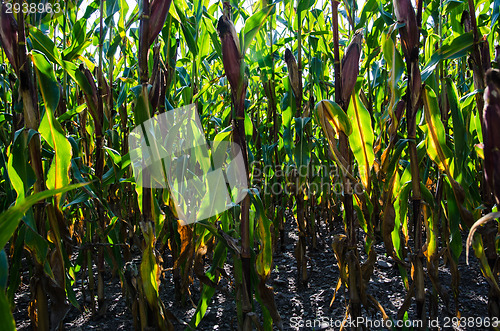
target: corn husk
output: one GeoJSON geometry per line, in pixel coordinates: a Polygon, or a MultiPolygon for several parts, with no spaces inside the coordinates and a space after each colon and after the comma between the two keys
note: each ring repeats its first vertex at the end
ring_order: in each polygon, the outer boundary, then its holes
{"type": "Polygon", "coordinates": [[[406,33],[404,33],[402,37],[403,49],[407,57],[409,57],[414,49],[418,47],[419,31],[416,19],[416,15],[410,0],[394,0],[394,9],[396,17],[399,23],[405,23],[405,27],[406,33]]]}
{"type": "Polygon", "coordinates": [[[484,165],[485,177],[495,197],[497,204],[500,204],[500,117],[500,71],[496,69],[489,69],[486,75],[487,86],[484,93],[485,105],[483,112],[482,128],[484,147],[484,165]]]}
{"type": "Polygon", "coordinates": [[[292,52],[287,48],[285,51],[285,61],[287,65],[288,73],[291,86],[295,97],[297,98],[301,98],[302,96],[302,92],[300,88],[300,84],[299,80],[300,80],[298,67],[297,62],[292,52]]]}
{"type": "Polygon", "coordinates": [[[12,13],[7,13],[7,8],[5,3],[2,3],[1,7],[0,18],[0,40],[5,53],[9,61],[13,67],[17,74],[19,69],[18,46],[18,27],[17,22],[14,17],[12,13]]]}
{"type": "Polygon", "coordinates": [[[169,11],[171,0],[153,0],[150,4],[149,35],[148,39],[149,41],[149,45],[151,45],[159,34],[162,29],[169,11]]]}
{"type": "Polygon", "coordinates": [[[345,109],[347,108],[348,102],[351,95],[354,89],[355,85],[359,72],[359,63],[361,51],[361,47],[362,35],[361,31],[357,31],[354,36],[352,40],[345,52],[342,61],[341,77],[342,83],[342,99],[345,109]]]}

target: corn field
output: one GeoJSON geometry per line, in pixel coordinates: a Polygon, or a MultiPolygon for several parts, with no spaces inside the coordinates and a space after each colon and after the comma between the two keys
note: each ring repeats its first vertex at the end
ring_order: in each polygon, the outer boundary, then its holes
{"type": "Polygon", "coordinates": [[[287,330],[293,327],[280,308],[283,297],[273,275],[280,267],[278,259],[288,253],[293,259],[293,282],[297,292],[317,293],[310,283],[311,275],[335,270],[334,281],[325,284],[329,307],[343,313],[332,317],[342,322],[331,329],[413,329],[396,326],[396,321],[421,321],[414,329],[440,329],[428,322],[447,315],[457,329],[500,328],[500,229],[500,44],[500,0],[341,0],[212,1],[208,0],[2,0],[0,16],[0,290],[0,323],[2,330],[16,330],[25,319],[30,330],[64,330],[70,311],[106,318],[110,304],[108,277],[118,284],[131,330],[213,329],[205,324],[216,296],[225,292],[234,308],[222,317],[233,330],[287,330]],[[465,272],[475,268],[485,293],[480,319],[471,324],[460,308],[469,303],[463,295],[465,272]],[[390,261],[401,287],[402,302],[379,299],[374,281],[379,260],[390,261]],[[165,301],[164,291],[171,291],[175,305],[192,311],[181,320],[165,301]],[[383,322],[380,327],[351,323],[373,315],[383,322]],[[331,268],[312,262],[318,252],[327,257],[331,268]],[[24,307],[18,300],[20,293],[28,293],[24,307]],[[451,276],[443,281],[443,269],[451,276]]]}

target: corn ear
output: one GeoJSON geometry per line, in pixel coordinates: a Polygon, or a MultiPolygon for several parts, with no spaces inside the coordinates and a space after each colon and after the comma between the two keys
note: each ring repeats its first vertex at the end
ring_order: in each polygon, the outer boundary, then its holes
{"type": "Polygon", "coordinates": [[[471,21],[469,12],[466,10],[464,10],[461,17],[461,23],[465,33],[470,32],[472,29],[471,21]]]}
{"type": "Polygon", "coordinates": [[[285,51],[285,61],[287,65],[288,73],[291,86],[295,97],[299,99],[303,98],[302,97],[302,92],[300,88],[299,79],[300,79],[299,74],[299,72],[297,62],[292,52],[287,48],[285,51]]]}
{"type": "Polygon", "coordinates": [[[412,5],[410,0],[394,0],[394,11],[397,19],[399,23],[404,23],[405,25],[402,29],[406,30],[402,35],[402,42],[404,46],[403,49],[407,58],[410,57],[414,49],[416,49],[418,45],[419,33],[415,12],[412,5]]]}
{"type": "Polygon", "coordinates": [[[88,69],[82,64],[80,64],[79,69],[84,75],[86,78],[91,89],[92,93],[91,95],[86,93],[85,94],[85,98],[88,105],[90,106],[89,109],[93,117],[96,117],[98,104],[98,90],[93,76],[89,69],[88,69]]]}
{"type": "Polygon", "coordinates": [[[480,51],[481,53],[482,65],[485,72],[489,69],[491,68],[491,64],[490,49],[489,44],[486,38],[486,36],[484,36],[479,45],[480,51]]]}
{"type": "Polygon", "coordinates": [[[148,37],[149,45],[151,45],[159,34],[162,29],[169,11],[171,0],[153,0],[150,5],[149,33],[148,37]]]}
{"type": "Polygon", "coordinates": [[[237,90],[243,76],[241,70],[242,57],[240,51],[239,40],[232,22],[229,18],[223,15],[218,22],[217,28],[221,42],[223,58],[223,63],[227,78],[233,90],[237,90]]]}
{"type": "Polygon", "coordinates": [[[484,167],[486,179],[496,199],[497,204],[500,204],[500,130],[497,129],[500,127],[500,71],[496,69],[489,69],[486,75],[487,86],[484,93],[485,105],[483,112],[483,118],[482,127],[484,146],[484,167]]]}
{"type": "Polygon", "coordinates": [[[17,54],[18,48],[18,25],[12,13],[7,13],[7,8],[5,3],[2,3],[1,11],[0,16],[0,40],[7,57],[14,69],[17,74],[19,70],[19,59],[17,54]]]}
{"type": "Polygon", "coordinates": [[[344,55],[342,62],[341,76],[342,84],[342,101],[346,109],[350,97],[354,89],[355,85],[359,72],[359,63],[361,51],[362,32],[359,29],[355,34],[351,42],[347,48],[344,55]]]}

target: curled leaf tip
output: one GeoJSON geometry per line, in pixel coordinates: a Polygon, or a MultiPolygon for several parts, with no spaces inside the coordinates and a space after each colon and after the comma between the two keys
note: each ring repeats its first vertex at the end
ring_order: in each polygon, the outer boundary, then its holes
{"type": "Polygon", "coordinates": [[[351,123],[349,119],[346,114],[338,104],[330,100],[320,100],[316,105],[314,109],[317,115],[321,125],[324,131],[329,131],[331,126],[337,133],[342,132],[349,136],[352,132],[352,128],[351,123]],[[329,123],[330,126],[325,124],[329,123]]]}

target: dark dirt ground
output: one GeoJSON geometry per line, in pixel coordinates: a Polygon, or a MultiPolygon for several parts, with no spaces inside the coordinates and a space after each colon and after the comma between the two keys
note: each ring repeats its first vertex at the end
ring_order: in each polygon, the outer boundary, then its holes
{"type": "MultiPolygon", "coordinates": [[[[331,308],[330,304],[339,275],[339,271],[331,245],[333,235],[343,232],[341,227],[329,233],[322,224],[320,236],[319,248],[315,251],[308,248],[309,260],[308,264],[309,280],[307,286],[299,288],[296,282],[297,269],[293,251],[298,237],[295,225],[288,223],[286,233],[285,252],[276,252],[273,260],[274,264],[268,284],[274,288],[276,303],[283,322],[283,330],[338,330],[338,324],[345,317],[347,298],[345,288],[341,287],[331,308]],[[315,327],[299,327],[297,321],[307,322],[307,320],[318,322],[315,327]],[[318,321],[326,318],[331,324],[319,325],[318,321]]],[[[83,305],[81,292],[77,292],[77,298],[82,308],[81,312],[72,306],[64,321],[64,328],[68,330],[133,330],[131,313],[122,294],[118,277],[111,278],[109,274],[105,281],[105,292],[107,303],[107,311],[105,316],[93,317],[89,309],[89,303],[83,305]]],[[[368,291],[372,295],[378,300],[389,316],[395,319],[398,309],[402,304],[406,293],[397,267],[391,258],[384,256],[385,249],[379,241],[375,246],[377,260],[368,291]]],[[[477,259],[471,253],[470,266],[465,263],[465,247],[459,262],[459,271],[461,277],[459,307],[462,317],[470,318],[475,317],[484,318],[488,316],[487,307],[487,298],[488,284],[480,271],[477,259]]],[[[201,330],[236,330],[237,326],[235,302],[227,280],[222,278],[221,285],[229,289],[226,293],[217,290],[205,316],[197,329],[201,330]]],[[[187,307],[182,307],[174,301],[172,273],[167,271],[160,287],[160,296],[168,310],[172,312],[178,320],[173,322],[176,330],[183,330],[196,310],[190,302],[187,307]]],[[[14,315],[18,330],[31,330],[27,309],[29,298],[28,272],[24,271],[22,284],[15,298],[16,305],[14,315]]],[[[450,294],[450,312],[455,310],[451,292],[451,276],[448,268],[444,265],[439,268],[441,284],[450,294]]],[[[439,300],[440,330],[481,330],[478,326],[472,328],[468,327],[443,328],[445,320],[454,316],[446,312],[442,300],[439,300]]],[[[193,302],[197,304],[200,294],[198,280],[194,277],[195,281],[190,289],[193,302]]],[[[373,315],[363,310],[363,316],[369,317],[374,321],[383,320],[379,311],[373,315]]],[[[164,258],[164,268],[172,267],[171,255],[164,258]]],[[[415,305],[413,301],[408,313],[410,321],[415,315],[415,305]]],[[[226,272],[231,275],[232,269],[229,258],[225,266],[226,272]]],[[[372,330],[385,329],[381,327],[371,327],[372,330]]],[[[429,295],[427,294],[427,307],[429,295]]]]}

